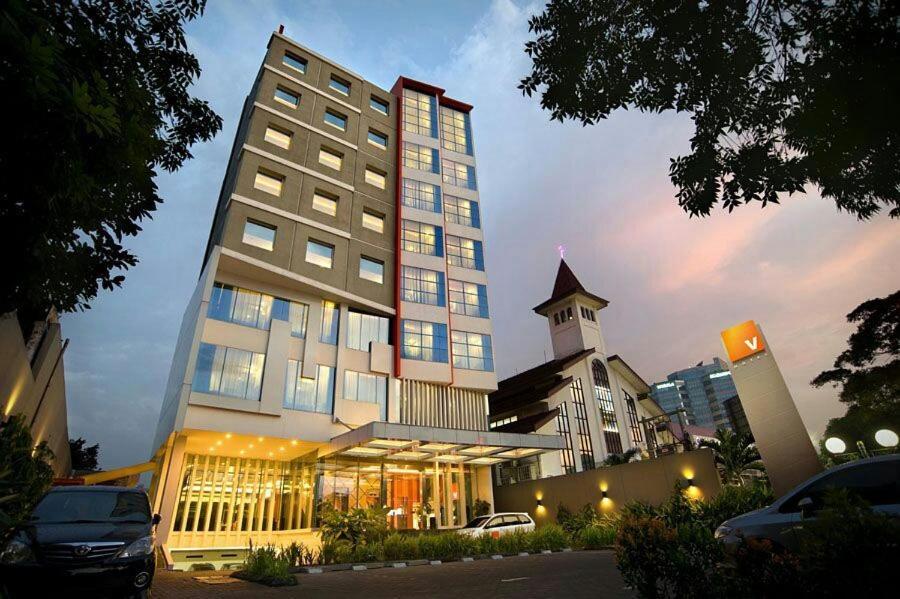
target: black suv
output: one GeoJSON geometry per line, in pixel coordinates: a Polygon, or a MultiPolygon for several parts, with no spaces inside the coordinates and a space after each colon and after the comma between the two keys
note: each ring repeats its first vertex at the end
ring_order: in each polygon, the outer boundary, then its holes
{"type": "Polygon", "coordinates": [[[159,520],[158,515],[152,516],[147,495],[143,490],[104,486],[65,486],[51,489],[40,501],[25,524],[16,529],[11,538],[0,552],[0,583],[10,597],[36,597],[55,591],[62,591],[69,596],[87,593],[95,597],[142,597],[148,594],[155,568],[154,529],[159,520]]]}

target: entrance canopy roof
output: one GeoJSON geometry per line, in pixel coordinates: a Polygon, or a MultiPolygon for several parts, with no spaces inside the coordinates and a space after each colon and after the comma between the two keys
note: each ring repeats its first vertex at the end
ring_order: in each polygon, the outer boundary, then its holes
{"type": "Polygon", "coordinates": [[[450,463],[464,463],[474,465],[489,465],[508,460],[526,457],[564,448],[564,441],[560,436],[508,433],[489,431],[477,431],[415,426],[383,422],[371,422],[365,425],[332,438],[331,442],[319,452],[319,457],[388,457],[393,460],[428,461],[450,463]]]}

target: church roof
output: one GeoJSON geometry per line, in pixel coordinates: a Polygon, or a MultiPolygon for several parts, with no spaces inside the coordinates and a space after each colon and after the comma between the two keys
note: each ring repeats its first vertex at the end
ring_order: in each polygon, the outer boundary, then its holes
{"type": "Polygon", "coordinates": [[[534,308],[535,312],[544,315],[547,308],[552,305],[568,297],[576,294],[580,294],[600,304],[600,309],[608,305],[608,301],[587,291],[577,278],[564,259],[561,259],[554,286],[551,297],[547,300],[534,308]]]}
{"type": "Polygon", "coordinates": [[[579,360],[595,351],[593,348],[576,352],[563,358],[551,360],[528,370],[498,382],[498,389],[489,394],[489,414],[495,415],[518,409],[539,401],[546,399],[571,382],[571,377],[563,377],[563,371],[579,360]]]}

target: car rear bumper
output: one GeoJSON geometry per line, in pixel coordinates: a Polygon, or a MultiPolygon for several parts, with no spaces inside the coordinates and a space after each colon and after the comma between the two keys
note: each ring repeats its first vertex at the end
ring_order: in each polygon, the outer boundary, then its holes
{"type": "Polygon", "coordinates": [[[77,594],[87,591],[102,593],[107,592],[115,592],[120,595],[124,593],[136,592],[150,587],[155,569],[155,557],[153,554],[139,557],[111,560],[104,563],[87,567],[70,567],[35,564],[9,565],[0,565],[0,578],[12,598],[39,596],[40,592],[64,591],[67,596],[71,593],[77,594]]]}

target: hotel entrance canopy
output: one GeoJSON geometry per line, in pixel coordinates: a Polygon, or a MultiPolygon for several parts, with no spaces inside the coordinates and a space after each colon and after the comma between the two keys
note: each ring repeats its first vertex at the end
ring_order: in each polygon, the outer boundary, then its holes
{"type": "Polygon", "coordinates": [[[476,431],[407,425],[383,422],[372,422],[332,438],[331,442],[319,451],[319,458],[336,456],[376,458],[382,457],[398,460],[477,465],[488,465],[562,449],[565,443],[561,437],[552,435],[523,434],[488,431],[476,431]]]}

